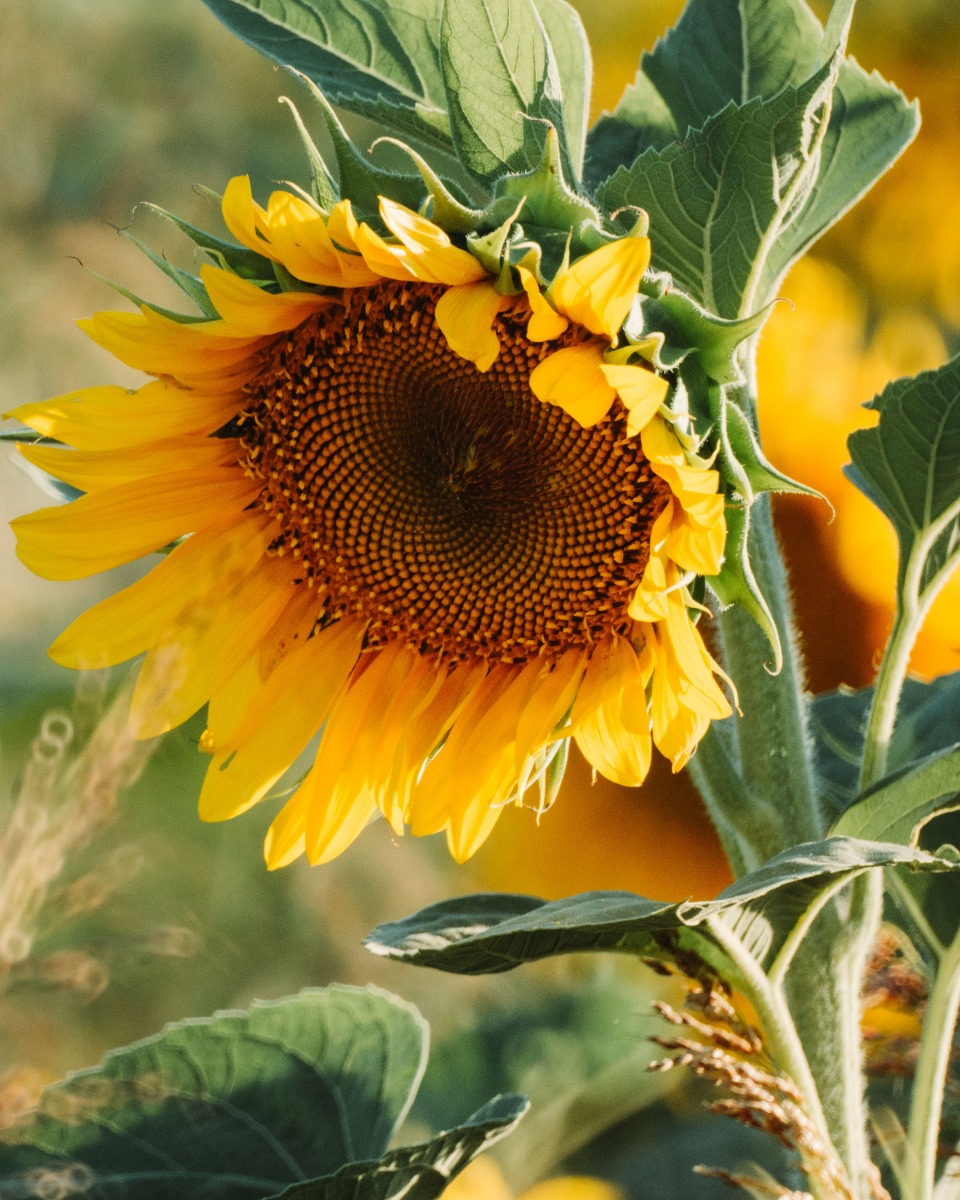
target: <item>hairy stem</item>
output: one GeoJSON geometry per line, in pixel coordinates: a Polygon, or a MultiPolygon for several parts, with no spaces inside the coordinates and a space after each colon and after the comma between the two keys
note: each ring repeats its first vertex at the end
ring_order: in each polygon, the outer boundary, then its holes
{"type": "Polygon", "coordinates": [[[906,676],[912,649],[920,624],[914,605],[899,605],[894,624],[874,686],[874,694],[866,730],[859,790],[864,790],[886,774],[889,748],[893,733],[896,714],[902,689],[906,676]]]}
{"type": "Polygon", "coordinates": [[[911,1200],[931,1200],[934,1193],[936,1158],[947,1073],[960,1001],[960,936],[958,934],[940,962],[936,980],[927,1005],[912,1093],[908,1127],[909,1150],[906,1160],[906,1181],[903,1194],[911,1200]]]}

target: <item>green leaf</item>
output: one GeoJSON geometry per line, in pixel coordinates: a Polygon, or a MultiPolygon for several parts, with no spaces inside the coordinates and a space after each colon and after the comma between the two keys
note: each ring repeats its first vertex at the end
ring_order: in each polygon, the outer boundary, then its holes
{"type": "Polygon", "coordinates": [[[840,835],[899,843],[905,845],[917,845],[921,830],[936,814],[960,808],[960,743],[906,767],[883,779],[859,797],[840,817],[831,832],[840,835]]]}
{"type": "Polygon", "coordinates": [[[296,69],[314,81],[333,103],[449,152],[450,144],[438,50],[439,0],[207,0],[203,0],[231,32],[274,61],[296,69]]]}
{"type": "Polygon", "coordinates": [[[29,1172],[82,1173],[91,1199],[150,1196],[150,1200],[235,1200],[272,1195],[292,1183],[337,1172],[345,1163],[381,1156],[412,1101],[425,1065],[427,1029],[415,1008],[375,988],[330,987],[270,1003],[257,1003],[248,1013],[227,1013],[168,1026],[160,1035],[108,1054],[99,1067],[76,1073],[44,1092],[37,1115],[27,1124],[9,1131],[0,1147],[0,1197],[21,1197],[29,1172]]]}
{"type": "Polygon", "coordinates": [[[918,112],[897,89],[848,60],[840,63],[825,110],[830,122],[811,143],[804,144],[810,130],[802,127],[792,150],[783,139],[765,151],[757,130],[736,137],[735,120],[762,126],[776,120],[786,94],[802,98],[831,49],[842,50],[848,9],[839,8],[828,38],[803,0],[691,0],[676,27],[642,58],[638,75],[612,116],[601,117],[588,139],[587,174],[611,207],[625,188],[625,176],[641,176],[665,159],[669,168],[648,190],[636,182],[630,193],[656,195],[657,204],[639,202],[650,211],[655,263],[672,272],[690,293],[727,317],[759,310],[771,299],[788,267],[873,184],[917,134],[918,112]],[[738,210],[729,190],[741,169],[746,177],[745,202],[738,210]],[[670,245],[657,249],[663,213],[682,206],[684,211],[666,225],[670,245]],[[688,192],[699,163],[707,172],[690,198],[688,192]],[[737,254],[750,261],[750,270],[733,270],[737,254]],[[699,237],[696,223],[706,212],[712,220],[699,237]],[[700,291],[690,281],[703,272],[708,286],[700,291]],[[732,107],[741,116],[718,121],[732,107]],[[784,169],[795,185],[784,189],[784,169]],[[716,159],[731,155],[720,170],[716,159]],[[807,175],[795,174],[804,161],[807,175]],[[748,163],[756,154],[752,179],[748,163]],[[683,155],[683,146],[701,153],[683,155]]]}
{"type": "Polygon", "coordinates": [[[571,164],[577,177],[582,176],[588,123],[591,88],[592,66],[589,43],[579,13],[565,0],[535,0],[535,4],[550,43],[560,79],[564,124],[571,164]]]}
{"type": "Polygon", "coordinates": [[[767,300],[758,294],[756,283],[771,244],[808,197],[817,171],[824,119],[835,81],[836,65],[824,68],[799,87],[787,87],[772,99],[754,98],[741,107],[732,103],[681,142],[643,152],[630,167],[621,167],[598,190],[598,198],[608,210],[633,205],[649,212],[654,267],[668,271],[681,288],[718,315],[731,319],[753,312],[767,300]]]}
{"type": "Polygon", "coordinates": [[[960,355],[940,368],[891,383],[867,406],[881,413],[877,426],[856,432],[847,440],[853,462],[844,472],[892,521],[901,546],[898,579],[902,607],[924,608],[960,560],[960,355]]]}
{"type": "Polygon", "coordinates": [[[404,1147],[391,1151],[378,1161],[350,1163],[331,1177],[293,1185],[269,1200],[402,1200],[435,1200],[472,1158],[486,1150],[514,1129],[529,1108],[529,1104],[525,1097],[513,1094],[496,1097],[461,1125],[423,1144],[404,1147]]]}
{"type": "Polygon", "coordinates": [[[552,902],[521,895],[480,894],[443,901],[403,920],[377,927],[366,942],[371,952],[463,975],[507,971],[523,963],[567,953],[587,951],[621,951],[652,959],[680,960],[689,968],[692,955],[717,967],[723,952],[708,923],[719,917],[762,965],[774,959],[790,933],[822,892],[870,868],[898,863],[931,870],[951,870],[953,865],[913,848],[838,837],[793,848],[737,881],[712,901],[675,903],[657,902],[625,892],[594,892],[552,902]]]}
{"type": "Polygon", "coordinates": [[[786,271],[873,186],[917,135],[920,122],[918,105],[908,102],[900,90],[874,73],[869,74],[848,59],[841,67],[833,99],[829,125],[820,150],[818,174],[807,203],[786,226],[769,252],[759,277],[757,294],[761,302],[774,296],[786,271]]]}
{"type": "MultiPolygon", "coordinates": [[[[811,728],[814,736],[818,773],[824,785],[823,798],[836,814],[843,812],[857,797],[864,740],[865,724],[873,698],[873,687],[853,691],[843,688],[814,697],[811,710],[811,728]]],[[[891,767],[899,769],[953,745],[960,737],[960,671],[928,682],[907,678],[901,693],[898,718],[890,748],[888,761],[891,767]]]]}
{"type": "Polygon", "coordinates": [[[543,119],[552,123],[559,133],[562,151],[566,157],[559,77],[544,26],[530,0],[444,0],[440,27],[441,61],[451,128],[459,159],[474,178],[488,185],[505,171],[525,171],[536,167],[541,157],[544,140],[543,119]]]}

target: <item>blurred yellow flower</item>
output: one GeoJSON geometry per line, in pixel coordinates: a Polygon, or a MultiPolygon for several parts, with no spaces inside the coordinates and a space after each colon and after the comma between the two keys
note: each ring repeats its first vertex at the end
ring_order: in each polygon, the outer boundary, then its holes
{"type": "Polygon", "coordinates": [[[539,1183],[515,1197],[507,1185],[499,1169],[490,1157],[481,1156],[470,1163],[467,1167],[444,1191],[442,1200],[624,1200],[620,1190],[601,1180],[580,1176],[560,1177],[539,1183]]]}
{"type": "MultiPolygon", "coordinates": [[[[948,355],[942,336],[933,320],[914,310],[889,308],[878,318],[872,316],[862,291],[851,277],[835,265],[811,256],[797,264],[782,289],[789,301],[776,308],[761,341],[759,360],[761,430],[766,451],[784,470],[821,491],[836,511],[832,524],[826,505],[813,503],[822,536],[850,587],[873,606],[875,617],[869,634],[875,646],[881,646],[893,617],[897,555],[896,538],[888,521],[841,473],[849,458],[845,440],[853,430],[875,423],[876,414],[862,407],[891,380],[940,365],[948,355]]],[[[912,667],[924,675],[960,668],[960,646],[955,617],[960,596],[960,578],[954,576],[934,606],[914,652],[912,667]]]]}

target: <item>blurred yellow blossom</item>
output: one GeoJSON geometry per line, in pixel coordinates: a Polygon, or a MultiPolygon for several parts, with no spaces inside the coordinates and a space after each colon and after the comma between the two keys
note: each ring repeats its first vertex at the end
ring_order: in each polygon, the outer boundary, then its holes
{"type": "MultiPolygon", "coordinates": [[[[782,289],[787,300],[774,311],[759,348],[760,418],[765,447],[774,463],[823,493],[836,512],[831,524],[828,506],[814,502],[813,509],[823,542],[847,584],[872,607],[865,634],[875,650],[882,645],[892,619],[897,557],[896,538],[888,521],[840,472],[849,459],[845,440],[853,430],[875,423],[875,414],[862,407],[892,379],[939,366],[949,354],[936,322],[916,309],[890,307],[877,316],[857,282],[836,264],[809,257],[796,266],[782,289]]],[[[960,649],[954,616],[960,596],[960,580],[954,577],[936,603],[915,650],[912,666],[928,676],[960,667],[960,649]]],[[[811,569],[820,570],[821,561],[811,561],[811,569]]],[[[820,547],[813,547],[815,560],[820,560],[820,547]]]]}
{"type": "Polygon", "coordinates": [[[565,1176],[539,1183],[515,1198],[494,1161],[488,1157],[481,1157],[474,1160],[444,1191],[442,1200],[623,1200],[622,1193],[611,1185],[598,1179],[579,1176],[565,1176]]]}

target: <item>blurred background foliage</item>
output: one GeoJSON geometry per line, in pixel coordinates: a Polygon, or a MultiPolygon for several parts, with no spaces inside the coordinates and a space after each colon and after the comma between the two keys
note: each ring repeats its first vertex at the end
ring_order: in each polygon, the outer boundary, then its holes
{"type": "MultiPolygon", "coordinates": [[[[197,721],[163,740],[92,842],[54,864],[37,860],[31,930],[0,940],[0,1125],[40,1081],[94,1061],[108,1048],[151,1033],[164,1022],[324,983],[376,981],[421,1005],[443,1047],[423,1094],[418,1120],[449,1126],[494,1090],[520,1089],[547,1100],[639,1049],[653,1025],[645,998],[663,990],[643,969],[625,964],[568,962],[491,980],[433,976],[372,958],[358,946],[368,928],[452,893],[493,887],[554,897],[597,887],[622,887],[667,899],[715,894],[728,880],[726,867],[691,787],[660,766],[640,792],[591,781],[588,767],[573,761],[557,805],[537,824],[532,812],[509,813],[472,864],[453,869],[439,843],[395,839],[381,822],[343,860],[316,870],[299,863],[273,876],[262,868],[259,847],[269,812],[214,827],[200,825],[194,810],[203,768],[197,721]],[[83,879],[109,880],[114,869],[123,877],[80,906],[70,900],[83,879]]],[[[124,304],[90,270],[165,304],[175,300],[165,281],[116,229],[128,227],[175,259],[189,264],[189,250],[157,217],[134,209],[146,199],[204,226],[217,216],[192,184],[220,190],[231,175],[249,172],[261,197],[275,180],[307,181],[294,125],[278,94],[299,95],[295,83],[228,35],[197,0],[34,0],[4,5],[0,57],[0,200],[6,281],[0,296],[0,398],[2,409],[90,384],[138,382],[73,328],[74,317],[124,304]]],[[[960,189],[960,8],[937,0],[860,0],[851,49],[920,101],[924,119],[920,138],[883,182],[787,278],[761,347],[761,415],[770,458],[821,491],[833,505],[790,497],[776,510],[791,562],[813,689],[865,685],[890,624],[895,564],[894,535],[841,473],[847,434],[871,419],[860,407],[891,378],[940,364],[960,345],[960,228],[949,205],[960,189]]],[[[38,581],[16,562],[6,520],[45,501],[5,451],[1,459],[0,829],[14,813],[36,732],[51,709],[71,712],[77,731],[69,762],[105,701],[45,658],[46,644],[80,610],[134,576],[130,569],[74,585],[38,581]]],[[[617,1177],[637,1197],[723,1194],[685,1174],[690,1159],[729,1159],[713,1142],[749,1135],[698,1119],[690,1091],[673,1088],[652,1121],[618,1133],[574,1165],[617,1177]],[[663,1138],[679,1112],[688,1117],[676,1157],[676,1192],[663,1138]],[[652,1185],[640,1182],[656,1158],[652,1185]]],[[[615,104],[642,51],[679,12],[681,0],[579,0],[595,54],[594,115],[615,104]]],[[[926,676],[960,668],[957,579],[940,599],[917,648],[913,667],[926,676]]],[[[25,820],[71,802],[52,786],[25,820]]]]}

